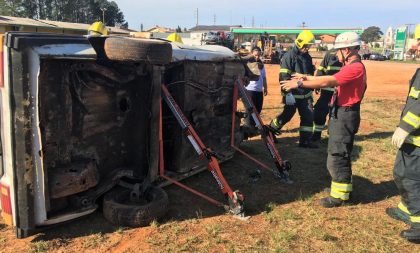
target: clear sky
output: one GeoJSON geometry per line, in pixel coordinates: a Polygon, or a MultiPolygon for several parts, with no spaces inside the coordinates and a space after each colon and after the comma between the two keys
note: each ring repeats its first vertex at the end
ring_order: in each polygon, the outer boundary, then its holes
{"type": "Polygon", "coordinates": [[[130,29],[139,30],[141,23],[147,29],[156,25],[174,28],[178,26],[188,29],[196,25],[196,11],[198,7],[198,25],[205,25],[240,25],[251,28],[253,18],[255,27],[296,27],[305,22],[307,26],[317,28],[323,27],[327,28],[334,27],[351,28],[358,27],[365,28],[373,25],[378,26],[385,32],[387,27],[391,26],[395,27],[405,24],[420,24],[420,0],[300,0],[229,0],[174,0],[170,1],[162,0],[114,0],[123,12],[130,29]]]}

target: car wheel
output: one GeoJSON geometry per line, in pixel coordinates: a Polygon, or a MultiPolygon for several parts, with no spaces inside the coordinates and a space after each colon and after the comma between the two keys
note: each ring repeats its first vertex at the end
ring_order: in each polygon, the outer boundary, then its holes
{"type": "Polygon", "coordinates": [[[130,61],[134,62],[141,61],[146,61],[152,64],[166,64],[170,63],[172,56],[172,47],[170,43],[164,41],[143,39],[130,38],[118,37],[110,37],[105,40],[104,47],[105,53],[107,58],[111,60],[120,61],[130,61]]]}
{"type": "Polygon", "coordinates": [[[130,200],[130,196],[131,190],[121,187],[117,187],[105,194],[103,201],[103,214],[106,219],[113,224],[118,226],[137,227],[149,225],[152,221],[161,218],[166,214],[168,207],[168,197],[165,191],[161,188],[152,186],[145,193],[143,198],[139,201],[134,202],[130,200]]]}

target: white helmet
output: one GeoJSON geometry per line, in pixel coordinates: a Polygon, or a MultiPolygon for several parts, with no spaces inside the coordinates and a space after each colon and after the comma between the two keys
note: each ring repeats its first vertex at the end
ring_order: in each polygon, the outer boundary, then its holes
{"type": "Polygon", "coordinates": [[[361,46],[361,41],[360,37],[357,33],[353,32],[346,32],[339,34],[336,38],[334,45],[334,49],[348,48],[349,47],[361,46]]]}

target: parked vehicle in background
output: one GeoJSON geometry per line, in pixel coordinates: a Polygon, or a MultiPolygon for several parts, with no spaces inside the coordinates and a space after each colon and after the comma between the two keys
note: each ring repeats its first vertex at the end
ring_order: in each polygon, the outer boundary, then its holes
{"type": "Polygon", "coordinates": [[[205,42],[208,43],[217,43],[219,39],[219,35],[215,32],[209,31],[205,36],[205,42]]]}
{"type": "Polygon", "coordinates": [[[371,55],[370,53],[369,59],[372,60],[379,61],[383,61],[387,60],[387,57],[381,54],[377,53],[372,53],[371,55]]]}
{"type": "Polygon", "coordinates": [[[202,44],[209,45],[219,45],[224,46],[230,49],[233,49],[234,43],[233,33],[221,31],[209,31],[209,32],[205,34],[202,44]]]}
{"type": "Polygon", "coordinates": [[[363,53],[362,55],[361,53],[361,58],[364,60],[369,60],[371,55],[371,53],[363,53]]]}

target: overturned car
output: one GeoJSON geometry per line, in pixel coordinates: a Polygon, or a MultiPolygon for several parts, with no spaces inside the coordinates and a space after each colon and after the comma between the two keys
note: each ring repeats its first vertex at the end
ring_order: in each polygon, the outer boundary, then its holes
{"type": "Polygon", "coordinates": [[[2,214],[6,223],[15,226],[19,238],[28,236],[39,228],[84,216],[95,211],[101,203],[104,215],[111,223],[127,226],[143,226],[165,214],[168,203],[168,196],[160,186],[165,178],[175,182],[211,167],[211,171],[224,194],[228,195],[230,208],[241,208],[239,192],[228,189],[226,182],[217,167],[216,154],[219,162],[231,158],[242,139],[240,120],[241,115],[233,113],[235,81],[246,74],[246,66],[228,49],[217,46],[195,48],[159,40],[144,40],[114,37],[92,37],[22,33],[7,33],[2,39],[2,60],[0,82],[2,163],[0,187],[2,214]],[[198,161],[194,154],[201,155],[204,159],[198,161]]]}

